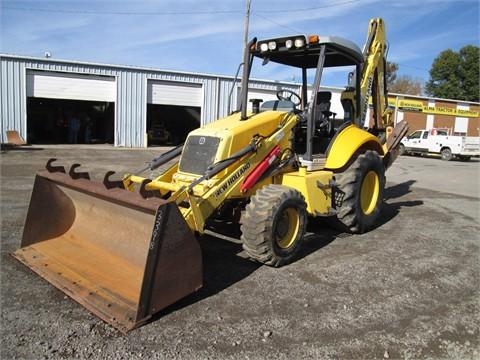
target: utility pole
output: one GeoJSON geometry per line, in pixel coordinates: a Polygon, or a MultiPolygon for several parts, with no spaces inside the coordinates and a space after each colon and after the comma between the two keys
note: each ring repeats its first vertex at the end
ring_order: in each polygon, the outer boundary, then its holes
{"type": "MultiPolygon", "coordinates": [[[[246,0],[246,12],[245,16],[244,33],[244,38],[243,49],[244,50],[247,45],[248,41],[249,23],[250,12],[251,0],[246,0]]],[[[242,52],[243,55],[243,51],[242,52]]]]}
{"type": "MultiPolygon", "coordinates": [[[[244,37],[243,46],[241,52],[242,56],[242,60],[238,68],[231,88],[228,99],[228,108],[227,113],[230,114],[230,108],[232,101],[232,96],[240,71],[243,66],[243,73],[242,78],[246,77],[245,66],[246,68],[245,59],[245,50],[247,46],[248,42],[249,22],[250,12],[250,8],[251,0],[246,0],[246,9],[244,27],[244,37]]],[[[243,95],[240,101],[240,109],[243,99],[243,95]]],[[[242,92],[243,94],[243,89],[242,92]]]]}

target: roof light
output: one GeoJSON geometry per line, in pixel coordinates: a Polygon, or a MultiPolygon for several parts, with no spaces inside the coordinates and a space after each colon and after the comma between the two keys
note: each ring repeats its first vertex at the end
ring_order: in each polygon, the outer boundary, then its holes
{"type": "Polygon", "coordinates": [[[287,49],[290,49],[293,45],[293,41],[291,39],[287,39],[289,40],[286,40],[285,45],[287,49]]]}
{"type": "Polygon", "coordinates": [[[302,38],[299,38],[295,39],[295,40],[294,44],[296,48],[300,48],[304,46],[305,44],[304,39],[302,38]]]}
{"type": "Polygon", "coordinates": [[[265,52],[268,51],[268,44],[266,43],[261,43],[260,46],[260,50],[261,52],[265,52]]]}
{"type": "Polygon", "coordinates": [[[319,41],[319,36],[317,35],[309,35],[308,39],[308,43],[311,44],[317,44],[319,41]]]}
{"type": "Polygon", "coordinates": [[[268,49],[271,50],[275,50],[277,46],[275,41],[270,41],[268,44],[268,49]]]}

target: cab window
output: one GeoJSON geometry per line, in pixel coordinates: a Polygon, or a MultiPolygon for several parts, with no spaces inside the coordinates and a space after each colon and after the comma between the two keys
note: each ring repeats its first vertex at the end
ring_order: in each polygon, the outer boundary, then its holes
{"type": "Polygon", "coordinates": [[[421,136],[422,131],[421,133],[421,131],[417,131],[415,132],[411,134],[410,133],[409,139],[419,139],[421,136]]]}

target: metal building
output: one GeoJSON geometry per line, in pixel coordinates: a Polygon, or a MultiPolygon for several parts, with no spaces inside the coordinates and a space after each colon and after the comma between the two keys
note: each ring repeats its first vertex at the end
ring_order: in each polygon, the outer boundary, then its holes
{"type": "MultiPolygon", "coordinates": [[[[98,141],[125,147],[145,147],[154,140],[176,142],[184,133],[178,133],[174,138],[165,126],[172,126],[185,132],[224,116],[231,110],[236,109],[240,91],[238,83],[231,92],[234,78],[214,75],[162,70],[147,68],[80,62],[1,54],[0,59],[0,89],[1,143],[6,142],[6,130],[15,130],[29,143],[43,142],[62,143],[72,142],[70,138],[72,126],[67,123],[78,123],[77,127],[83,126],[80,136],[76,133],[75,142],[91,143],[98,141]]],[[[251,80],[249,98],[275,99],[275,92],[281,87],[298,91],[299,85],[295,83],[251,80]]]]}
{"type": "MultiPolygon", "coordinates": [[[[123,66],[0,54],[0,143],[7,142],[6,134],[7,130],[14,130],[29,143],[110,143],[116,146],[129,147],[145,147],[151,145],[175,145],[183,140],[190,130],[225,116],[232,110],[237,109],[240,96],[240,84],[234,84],[234,77],[123,66]]],[[[478,136],[480,129],[480,103],[395,94],[390,94],[389,103],[394,112],[395,123],[405,118],[409,123],[411,131],[421,128],[445,127],[453,134],[478,136]]],[[[265,101],[276,98],[276,91],[282,87],[300,93],[298,83],[260,80],[251,79],[249,87],[249,98],[259,98],[265,101]]],[[[340,123],[343,118],[343,110],[340,100],[342,88],[321,88],[332,93],[331,109],[340,123]]]]}

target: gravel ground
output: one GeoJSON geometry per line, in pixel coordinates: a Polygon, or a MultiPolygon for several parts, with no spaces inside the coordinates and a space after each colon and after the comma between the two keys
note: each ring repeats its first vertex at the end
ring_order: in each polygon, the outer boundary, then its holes
{"type": "Polygon", "coordinates": [[[402,156],[388,173],[384,210],[379,227],[367,234],[351,236],[336,233],[317,221],[311,221],[300,260],[279,269],[259,265],[243,259],[240,245],[208,237],[202,238],[201,244],[204,256],[204,287],[161,313],[143,327],[123,335],[100,320],[18,262],[10,255],[19,245],[35,172],[51,157],[59,157],[65,163],[82,162],[94,175],[113,169],[121,173],[137,169],[163,149],[133,150],[109,148],[45,146],[1,152],[1,358],[64,359],[76,358],[109,359],[257,359],[265,358],[288,359],[302,358],[341,359],[480,359],[479,308],[479,219],[479,161],[475,159],[468,163],[402,156]]]}

